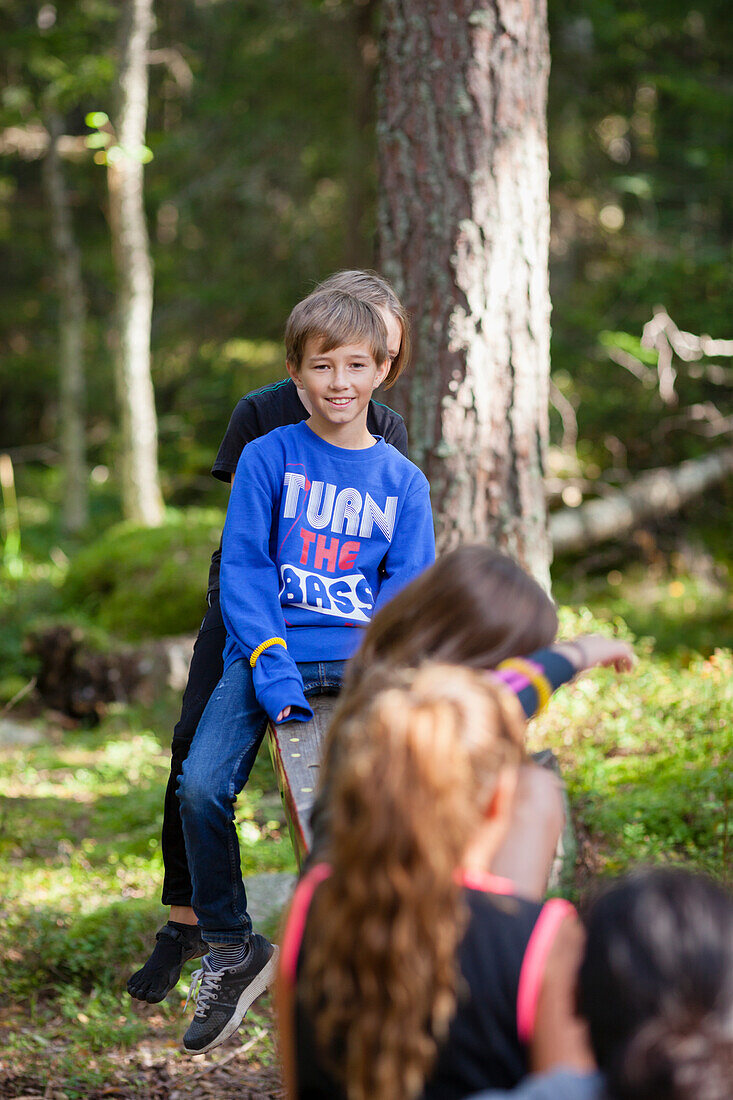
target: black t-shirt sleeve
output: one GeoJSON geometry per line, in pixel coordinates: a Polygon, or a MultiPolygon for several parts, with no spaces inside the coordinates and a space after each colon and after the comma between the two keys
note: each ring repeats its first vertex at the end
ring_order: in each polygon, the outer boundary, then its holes
{"type": "Polygon", "coordinates": [[[367,420],[367,427],[371,433],[383,436],[386,442],[393,446],[406,457],[408,457],[408,443],[406,426],[401,416],[389,407],[376,401],[370,402],[367,420]]]}
{"type": "MultiPolygon", "coordinates": [[[[307,417],[307,412],[299,398],[297,389],[291,380],[285,380],[244,396],[235,407],[212,470],[212,475],[226,483],[230,483],[245,445],[279,427],[300,422],[307,417]]],[[[221,542],[211,559],[208,592],[218,589],[221,552],[221,542]]]]}
{"type": "Polygon", "coordinates": [[[400,417],[395,416],[385,433],[385,441],[389,443],[402,453],[405,457],[409,457],[408,452],[408,439],[406,426],[404,420],[400,417]]]}
{"type": "Polygon", "coordinates": [[[261,435],[262,431],[258,423],[256,407],[249,397],[242,397],[234,409],[211,471],[213,476],[228,483],[236,470],[240,455],[245,445],[261,435]]]}

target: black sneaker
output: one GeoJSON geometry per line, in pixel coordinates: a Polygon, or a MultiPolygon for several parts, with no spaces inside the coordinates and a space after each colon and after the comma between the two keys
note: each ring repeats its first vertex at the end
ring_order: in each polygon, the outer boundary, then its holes
{"type": "Polygon", "coordinates": [[[151,1004],[161,1002],[178,982],[183,965],[191,959],[203,956],[208,948],[201,938],[199,926],[190,926],[190,932],[180,931],[188,926],[174,926],[167,922],[156,934],[156,945],[144,966],[133,974],[127,982],[127,991],[131,997],[151,1004]]]}
{"type": "Polygon", "coordinates": [[[193,1054],[203,1053],[221,1044],[238,1029],[248,1009],[255,999],[265,991],[275,977],[279,949],[259,934],[252,934],[251,949],[245,961],[237,966],[212,970],[208,955],[204,957],[202,969],[193,972],[189,997],[200,982],[196,998],[196,1008],[192,1022],[183,1039],[184,1049],[193,1054]]]}

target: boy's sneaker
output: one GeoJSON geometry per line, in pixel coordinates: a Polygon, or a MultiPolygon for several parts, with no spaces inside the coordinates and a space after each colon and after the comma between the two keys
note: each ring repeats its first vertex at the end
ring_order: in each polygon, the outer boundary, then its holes
{"type": "Polygon", "coordinates": [[[252,934],[251,948],[245,961],[237,966],[212,970],[208,955],[203,958],[203,967],[192,975],[189,997],[193,994],[196,984],[200,982],[196,998],[196,1008],[192,1022],[183,1039],[184,1049],[193,1054],[203,1053],[222,1043],[238,1029],[248,1009],[257,997],[265,991],[274,978],[277,964],[278,948],[259,934],[252,934]]]}
{"type": "Polygon", "coordinates": [[[153,1004],[162,1001],[178,982],[183,965],[191,959],[203,956],[207,949],[201,937],[199,927],[169,922],[160,929],[156,935],[156,946],[144,966],[134,973],[127,982],[127,991],[131,997],[153,1004]]]}

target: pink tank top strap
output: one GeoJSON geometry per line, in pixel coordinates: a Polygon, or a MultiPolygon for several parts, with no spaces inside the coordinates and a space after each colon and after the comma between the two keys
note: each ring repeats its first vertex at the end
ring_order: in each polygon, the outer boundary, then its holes
{"type": "Polygon", "coordinates": [[[520,972],[517,1001],[517,1029],[520,1040],[526,1045],[531,1041],[534,1030],[539,996],[548,956],[560,926],[565,919],[576,912],[574,906],[565,899],[554,898],[545,903],[531,935],[524,956],[520,972]]]}

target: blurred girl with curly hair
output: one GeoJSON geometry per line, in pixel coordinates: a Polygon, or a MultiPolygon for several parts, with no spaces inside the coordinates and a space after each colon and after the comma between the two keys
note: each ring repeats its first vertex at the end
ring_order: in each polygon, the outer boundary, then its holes
{"type": "Polygon", "coordinates": [[[338,704],[329,735],[324,770],[328,773],[329,825],[319,863],[312,866],[296,890],[282,943],[280,1012],[286,1073],[291,1097],[337,1100],[456,1100],[482,1088],[510,1088],[545,1061],[548,1043],[562,1043],[568,1064],[587,1065],[584,1035],[572,1016],[571,979],[583,941],[574,908],[561,898],[539,903],[518,895],[513,883],[489,872],[509,820],[522,753],[524,726],[516,698],[481,672],[451,665],[429,663],[413,670],[375,665],[362,669],[338,704]]]}

